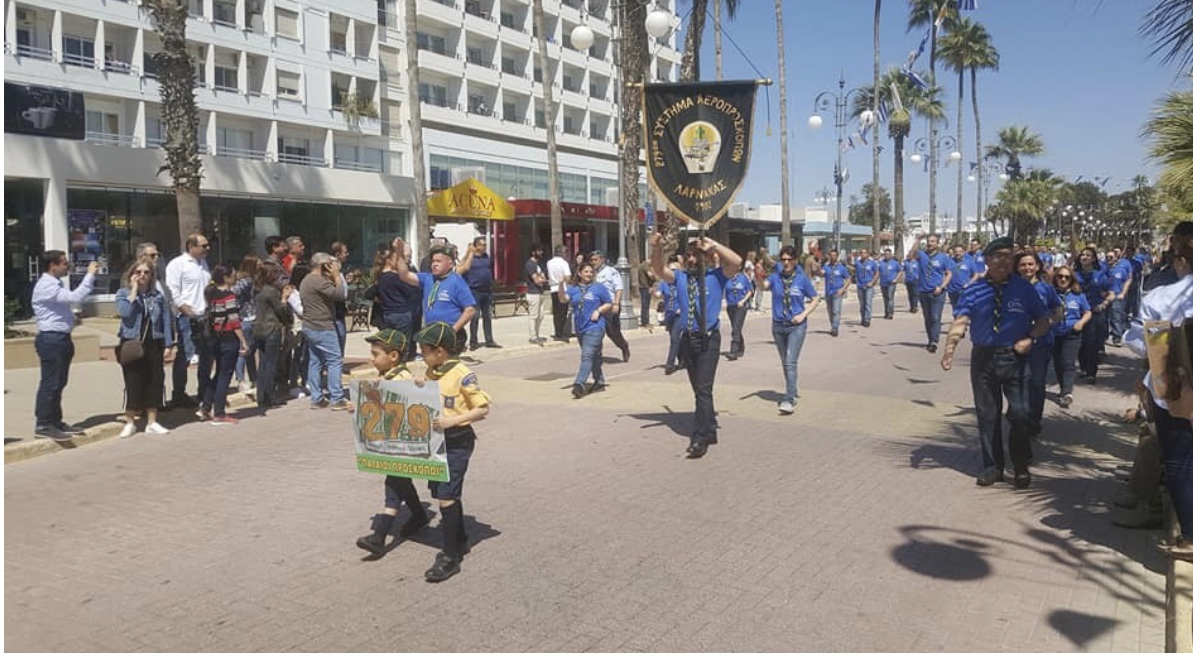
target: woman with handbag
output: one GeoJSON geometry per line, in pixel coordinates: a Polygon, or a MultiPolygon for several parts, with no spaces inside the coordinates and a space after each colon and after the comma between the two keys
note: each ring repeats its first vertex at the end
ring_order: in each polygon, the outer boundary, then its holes
{"type": "Polygon", "coordinates": [[[136,417],[143,412],[146,418],[146,432],[152,434],[165,434],[169,431],[157,422],[157,410],[164,397],[164,362],[172,358],[174,353],[173,322],[164,297],[156,286],[155,265],[152,259],[143,257],[134,262],[126,271],[116,298],[117,311],[121,319],[119,330],[120,343],[115,351],[122,368],[126,392],[125,416],[127,421],[119,437],[128,438],[137,432],[136,417]]]}
{"type": "Polygon", "coordinates": [[[289,329],[294,320],[293,312],[285,300],[293,291],[292,286],[281,286],[281,268],[272,262],[262,262],[257,269],[254,285],[256,291],[253,300],[256,320],[251,335],[253,349],[261,356],[256,383],[256,399],[258,408],[280,407],[285,401],[278,396],[278,370],[289,329]]]}

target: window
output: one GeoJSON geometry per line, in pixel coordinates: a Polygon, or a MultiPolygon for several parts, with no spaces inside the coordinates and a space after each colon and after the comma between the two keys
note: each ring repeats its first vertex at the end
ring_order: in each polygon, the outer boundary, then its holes
{"type": "Polygon", "coordinates": [[[215,66],[215,78],[214,85],[216,89],[231,91],[239,91],[238,78],[238,73],[237,69],[227,67],[215,66]]]}
{"type": "Polygon", "coordinates": [[[502,57],[502,69],[503,73],[515,75],[519,75],[515,58],[511,57],[502,57]]]}
{"type": "Polygon", "coordinates": [[[441,107],[447,107],[447,88],[443,86],[426,83],[420,83],[420,99],[422,102],[441,107]]]}
{"type": "Polygon", "coordinates": [[[430,185],[432,190],[437,190],[446,189],[451,187],[450,178],[450,170],[449,168],[432,165],[430,169],[430,185]]]}
{"type": "Polygon", "coordinates": [[[488,66],[488,64],[485,60],[483,49],[478,47],[467,47],[467,59],[468,63],[477,65],[488,66]]]}
{"type": "Polygon", "coordinates": [[[229,149],[237,151],[247,151],[252,149],[253,143],[253,131],[230,128],[220,127],[217,130],[217,147],[222,150],[229,149]]]}
{"type": "Polygon", "coordinates": [[[114,136],[119,135],[119,116],[113,113],[107,113],[100,111],[87,111],[85,119],[87,133],[92,134],[114,136]]]}
{"type": "Polygon", "coordinates": [[[535,123],[536,127],[541,128],[546,128],[545,114],[543,110],[535,110],[535,123]]]}
{"type": "Polygon", "coordinates": [[[63,35],[63,61],[67,64],[78,66],[84,66],[93,67],[95,64],[95,45],[93,40],[75,36],[63,35]]]}
{"type": "Polygon", "coordinates": [[[510,12],[502,12],[500,22],[503,27],[510,28],[521,31],[521,26],[517,24],[514,14],[510,12]]]}
{"type": "Polygon", "coordinates": [[[534,69],[534,81],[537,83],[542,83],[543,79],[543,72],[541,68],[537,66],[534,69]]]}
{"type": "Polygon", "coordinates": [[[517,110],[517,104],[512,102],[505,102],[503,106],[503,119],[507,121],[518,122],[522,120],[518,115],[517,110]]]}
{"type": "Polygon", "coordinates": [[[488,115],[489,113],[489,107],[484,97],[480,95],[470,95],[468,99],[468,111],[473,114],[488,115]]]}
{"type": "Polygon", "coordinates": [[[157,118],[146,118],[146,146],[158,146],[162,144],[164,140],[164,135],[161,120],[157,118]]]}
{"type": "Polygon", "coordinates": [[[284,98],[297,100],[301,99],[301,73],[286,71],[279,69],[277,71],[277,94],[279,98],[284,98]]]}
{"type": "Polygon", "coordinates": [[[305,138],[283,137],[278,137],[279,147],[279,154],[294,156],[305,157],[309,156],[309,140],[305,138]]]}
{"type": "Polygon", "coordinates": [[[237,26],[236,13],[236,3],[223,0],[217,0],[214,4],[214,17],[213,22],[219,24],[236,27],[237,26]]]}
{"type": "Polygon", "coordinates": [[[443,55],[447,54],[446,42],[443,37],[419,32],[417,36],[418,49],[422,50],[426,50],[443,55]]]}
{"type": "Polygon", "coordinates": [[[299,40],[299,14],[295,11],[284,9],[279,7],[275,9],[275,18],[276,20],[275,31],[278,36],[294,40],[299,40]]]}

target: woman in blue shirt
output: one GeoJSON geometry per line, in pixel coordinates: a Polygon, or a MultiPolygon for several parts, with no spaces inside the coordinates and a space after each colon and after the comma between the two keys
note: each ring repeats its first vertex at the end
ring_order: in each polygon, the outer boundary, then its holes
{"type": "Polygon", "coordinates": [[[909,299],[909,312],[913,314],[917,313],[919,305],[918,285],[920,273],[918,260],[911,258],[905,258],[903,262],[904,283],[909,299]]]}
{"type": "Polygon", "coordinates": [[[807,333],[807,318],[820,303],[813,284],[795,263],[796,253],[792,246],[784,246],[780,253],[781,270],[770,274],[763,284],[763,289],[772,291],[772,333],[783,367],[786,386],[784,396],[779,405],[779,412],[785,415],[793,413],[798,395],[797,390],[798,360],[807,333]]]}
{"type": "Polygon", "coordinates": [[[825,295],[830,321],[830,334],[835,337],[839,335],[842,301],[849,287],[851,280],[848,268],[838,260],[838,251],[834,249],[829,251],[829,261],[822,268],[825,284],[825,295]]]}
{"type": "Polygon", "coordinates": [[[1083,329],[1091,319],[1092,315],[1089,303],[1075,279],[1072,269],[1064,264],[1054,268],[1053,276],[1054,288],[1064,307],[1062,319],[1053,326],[1052,333],[1054,342],[1053,351],[1053,364],[1059,387],[1059,407],[1068,408],[1073,402],[1072,392],[1076,376],[1078,354],[1081,346],[1083,329]]]}
{"type": "Polygon", "coordinates": [[[754,293],[750,279],[744,272],[740,271],[729,280],[725,292],[726,310],[731,326],[731,345],[727,358],[732,361],[744,355],[744,340],[742,331],[749,307],[749,302],[754,293]]]}
{"type": "Polygon", "coordinates": [[[1093,248],[1087,247],[1080,252],[1078,268],[1075,273],[1076,279],[1083,290],[1092,312],[1092,317],[1087,330],[1083,331],[1081,349],[1079,355],[1080,370],[1086,383],[1095,384],[1099,361],[1099,352],[1103,351],[1105,338],[1108,331],[1107,310],[1114,299],[1107,271],[1099,266],[1097,254],[1093,248]]]}
{"type": "MultiPolygon", "coordinates": [[[[676,287],[674,282],[669,283],[659,280],[658,287],[664,310],[664,324],[669,336],[669,347],[664,367],[665,375],[671,375],[685,364],[680,363],[677,367],[677,361],[682,333],[682,327],[677,321],[679,308],[676,287]]],[[[674,271],[682,265],[678,256],[673,256],[668,264],[669,268],[674,271]]]]}
{"type": "MultiPolygon", "coordinates": [[[[1028,357],[1029,437],[1036,438],[1041,434],[1047,375],[1047,368],[1053,352],[1053,335],[1051,331],[1034,342],[1028,357]]],[[[1022,278],[1031,283],[1050,315],[1050,321],[1055,325],[1062,315],[1062,302],[1052,285],[1040,278],[1043,267],[1042,261],[1036,253],[1031,251],[1025,251],[1016,256],[1015,270],[1022,278]]]]}
{"type": "Polygon", "coordinates": [[[574,322],[574,328],[581,351],[580,367],[572,388],[573,397],[578,399],[590,392],[598,392],[605,389],[606,384],[602,369],[602,345],[605,332],[605,321],[602,314],[612,311],[613,299],[607,288],[599,283],[593,284],[594,272],[591,264],[583,263],[577,271],[577,285],[568,285],[561,280],[557,293],[559,301],[570,305],[574,322]],[[586,390],[585,386],[590,373],[595,381],[591,388],[586,390]]]}

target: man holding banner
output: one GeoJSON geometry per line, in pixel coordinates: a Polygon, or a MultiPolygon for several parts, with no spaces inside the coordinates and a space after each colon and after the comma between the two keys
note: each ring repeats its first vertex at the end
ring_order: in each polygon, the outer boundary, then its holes
{"type": "Polygon", "coordinates": [[[695,417],[686,457],[697,460],[706,454],[708,446],[717,442],[717,427],[713,402],[713,388],[720,351],[719,317],[726,284],[740,269],[742,261],[738,254],[704,235],[705,230],[723,217],[745,178],[749,157],[756,81],[702,83],[646,84],[643,93],[644,117],[643,127],[648,175],[652,188],[668,202],[671,212],[699,230],[699,236],[687,245],[682,269],[673,270],[666,268],[661,233],[650,234],[652,272],[659,280],[675,286],[678,311],[676,320],[682,330],[680,354],[686,360],[689,379],[695,398],[695,417]],[[720,267],[712,267],[714,254],[719,257],[720,267]]]}

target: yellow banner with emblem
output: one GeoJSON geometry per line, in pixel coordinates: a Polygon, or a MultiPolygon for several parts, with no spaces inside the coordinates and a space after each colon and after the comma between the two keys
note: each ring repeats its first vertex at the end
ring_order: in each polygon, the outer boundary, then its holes
{"type": "Polygon", "coordinates": [[[511,221],[515,219],[515,211],[512,205],[476,179],[467,179],[450,188],[440,191],[428,199],[428,215],[433,218],[446,218],[474,220],[511,221]]]}

